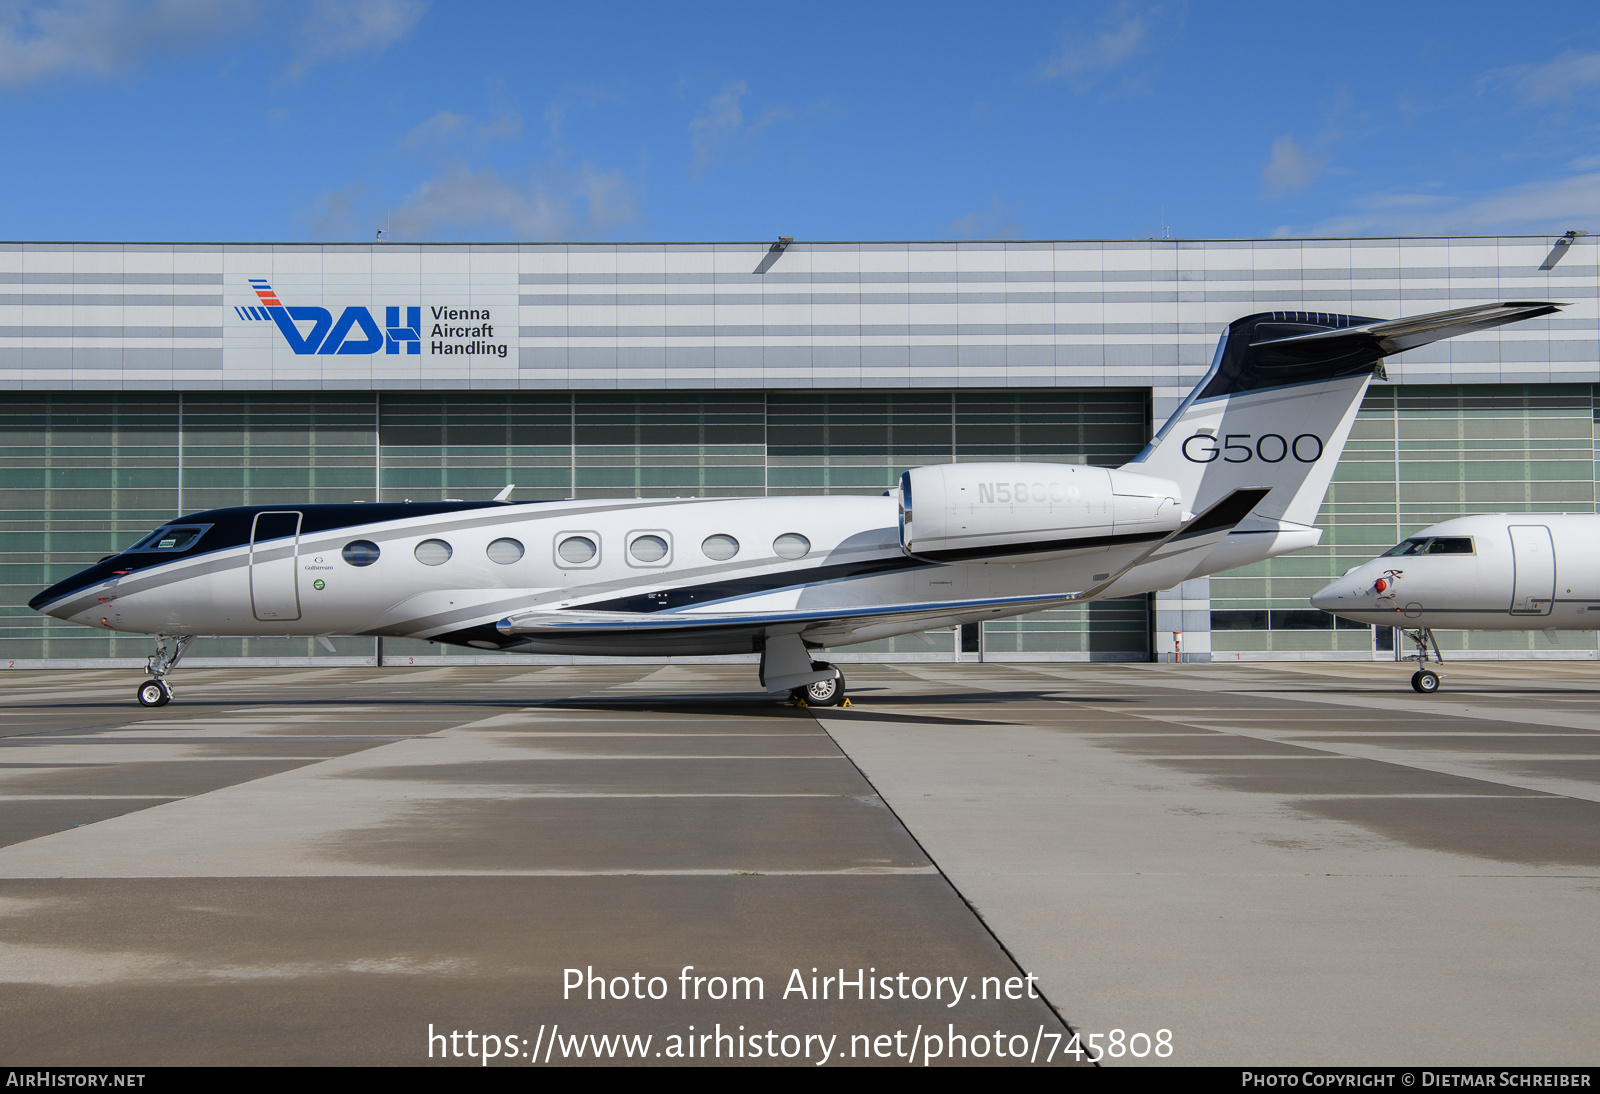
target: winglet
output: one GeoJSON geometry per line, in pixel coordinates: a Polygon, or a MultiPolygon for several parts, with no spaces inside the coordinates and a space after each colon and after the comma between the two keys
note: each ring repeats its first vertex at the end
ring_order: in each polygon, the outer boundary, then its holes
{"type": "Polygon", "coordinates": [[[503,502],[508,501],[513,490],[515,484],[507,484],[501,491],[496,494],[492,500],[496,502],[503,502]]]}

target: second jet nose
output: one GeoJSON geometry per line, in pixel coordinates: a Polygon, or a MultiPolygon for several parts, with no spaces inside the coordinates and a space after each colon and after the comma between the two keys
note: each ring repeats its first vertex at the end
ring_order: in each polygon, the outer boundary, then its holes
{"type": "Polygon", "coordinates": [[[1315,608],[1331,612],[1340,599],[1338,595],[1339,581],[1334,581],[1310,596],[1310,602],[1315,608]]]}

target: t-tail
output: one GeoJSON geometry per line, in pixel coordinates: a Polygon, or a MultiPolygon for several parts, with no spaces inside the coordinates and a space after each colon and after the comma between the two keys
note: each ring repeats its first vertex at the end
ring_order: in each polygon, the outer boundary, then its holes
{"type": "Polygon", "coordinates": [[[1143,452],[1123,469],[1171,480],[1180,485],[1187,510],[1198,514],[1236,489],[1268,489],[1244,527],[1190,575],[1209,573],[1317,543],[1321,532],[1312,528],[1367,387],[1385,357],[1443,339],[1553,313],[1563,305],[1544,302],[1502,302],[1389,321],[1346,315],[1292,311],[1257,313],[1232,322],[1221,335],[1210,370],[1143,452]]]}

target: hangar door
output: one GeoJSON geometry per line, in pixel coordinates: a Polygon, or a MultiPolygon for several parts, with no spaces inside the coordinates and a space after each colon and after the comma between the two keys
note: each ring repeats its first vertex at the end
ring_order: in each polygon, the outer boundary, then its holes
{"type": "Polygon", "coordinates": [[[1548,526],[1513,526],[1509,528],[1514,560],[1514,579],[1510,611],[1514,614],[1531,615],[1549,615],[1553,604],[1555,581],[1555,559],[1552,539],[1548,526]]]}
{"type": "Polygon", "coordinates": [[[253,522],[250,555],[250,584],[252,605],[255,618],[265,621],[292,621],[300,618],[297,584],[297,553],[302,513],[297,511],[259,512],[253,522]]]}

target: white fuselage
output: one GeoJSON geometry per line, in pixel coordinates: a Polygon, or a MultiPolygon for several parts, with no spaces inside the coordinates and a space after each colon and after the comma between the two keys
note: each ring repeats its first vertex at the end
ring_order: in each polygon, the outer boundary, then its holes
{"type": "Polygon", "coordinates": [[[1406,542],[1441,541],[1448,551],[1381,556],[1352,569],[1311,597],[1314,607],[1359,622],[1415,629],[1519,630],[1600,630],[1600,514],[1498,514],[1456,518],[1430,527],[1409,537],[1406,542]]]}
{"type": "MultiPolygon", "coordinates": [[[[343,526],[173,559],[87,584],[44,608],[54,615],[101,629],[159,634],[234,635],[370,635],[431,639],[484,648],[545,652],[638,654],[748,652],[756,648],[749,634],[526,635],[508,638],[493,629],[506,616],[569,618],[575,613],[652,613],[655,618],[798,611],[837,611],[995,600],[1085,589],[1139,557],[1159,534],[1116,545],[1067,550],[1041,560],[938,563],[912,557],[902,548],[897,501],[888,497],[831,496],[721,499],[565,501],[500,505],[343,526]],[[576,565],[561,558],[558,546],[577,533],[599,547],[594,559],[576,565]],[[668,544],[666,556],[646,563],[629,548],[639,536],[654,536],[668,544]],[[377,546],[377,560],[356,566],[344,558],[347,546],[359,540],[377,546]],[[713,536],[737,540],[737,552],[727,559],[708,558],[703,544],[713,536]],[[508,564],[491,559],[490,544],[515,539],[523,554],[508,564]],[[429,566],[442,552],[428,540],[448,544],[448,559],[429,566]],[[801,557],[794,556],[796,535],[810,544],[801,557]]],[[[1257,530],[1160,566],[1137,566],[1104,592],[1107,597],[1150,591],[1188,576],[1213,555],[1230,566],[1314,543],[1312,530],[1257,530]]],[[[806,634],[809,640],[846,644],[928,629],[929,620],[887,620],[806,634]]],[[[936,626],[1038,609],[1036,604],[1009,611],[989,605],[953,613],[936,626]]]]}

